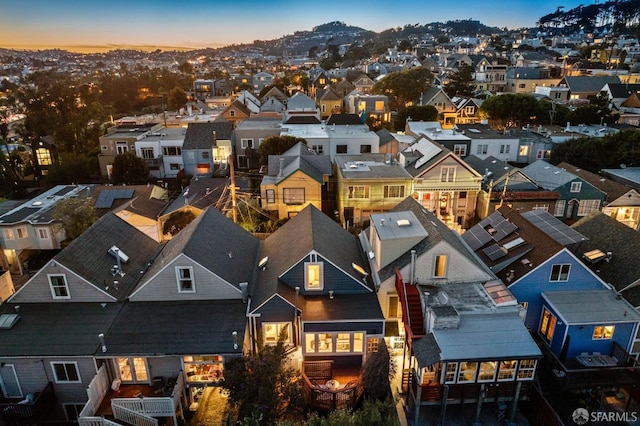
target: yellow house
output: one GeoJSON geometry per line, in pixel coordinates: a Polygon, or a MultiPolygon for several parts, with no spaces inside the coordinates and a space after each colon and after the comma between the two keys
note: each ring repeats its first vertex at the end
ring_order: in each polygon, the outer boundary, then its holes
{"type": "Polygon", "coordinates": [[[412,183],[412,176],[388,154],[372,153],[373,154],[350,155],[336,155],[335,160],[335,175],[337,179],[337,199],[339,216],[343,226],[357,229],[366,226],[372,213],[377,213],[389,211],[411,193],[412,183]]]}
{"type": "Polygon", "coordinates": [[[332,172],[330,156],[326,155],[318,155],[308,148],[306,144],[300,142],[281,155],[269,155],[268,173],[263,177],[261,184],[261,194],[262,208],[279,219],[289,218],[294,216],[308,205],[312,204],[321,211],[326,211],[330,206],[322,200],[328,200],[328,186],[329,178],[332,172]]]}

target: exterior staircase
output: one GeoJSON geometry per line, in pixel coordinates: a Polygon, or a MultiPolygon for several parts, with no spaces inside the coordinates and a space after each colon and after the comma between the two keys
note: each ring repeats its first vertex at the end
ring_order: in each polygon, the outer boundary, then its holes
{"type": "Polygon", "coordinates": [[[425,334],[424,323],[421,300],[419,292],[415,285],[406,285],[406,297],[408,321],[414,336],[423,335],[425,334]]]}

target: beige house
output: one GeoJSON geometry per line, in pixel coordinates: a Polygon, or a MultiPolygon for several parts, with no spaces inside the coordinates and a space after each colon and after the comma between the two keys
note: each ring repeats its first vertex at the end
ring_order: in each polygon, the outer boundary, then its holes
{"type": "Polygon", "coordinates": [[[632,189],[610,203],[605,207],[604,206],[601,212],[628,226],[637,231],[640,229],[640,193],[633,189],[632,189]]]}
{"type": "Polygon", "coordinates": [[[457,113],[457,106],[441,88],[433,86],[424,91],[419,98],[418,105],[424,106],[429,105],[435,107],[438,111],[438,121],[440,122],[443,129],[452,129],[456,123],[457,113]]]}
{"type": "Polygon", "coordinates": [[[261,183],[261,192],[262,208],[278,219],[292,218],[311,203],[320,210],[331,211],[329,205],[322,201],[330,199],[327,194],[329,178],[332,172],[330,157],[326,155],[318,155],[309,149],[306,144],[300,142],[280,156],[273,155],[269,157],[268,171],[261,183]]]}

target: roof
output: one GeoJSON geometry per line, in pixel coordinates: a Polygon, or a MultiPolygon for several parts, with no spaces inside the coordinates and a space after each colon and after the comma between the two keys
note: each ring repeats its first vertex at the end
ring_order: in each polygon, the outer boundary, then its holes
{"type": "MultiPolygon", "coordinates": [[[[134,302],[123,303],[121,312],[106,335],[107,355],[154,355],[221,354],[242,354],[242,345],[246,323],[246,305],[240,300],[209,300],[205,301],[134,302]],[[233,349],[234,340],[232,334],[235,330],[238,334],[238,349],[233,349]],[[179,338],[170,338],[170,336],[179,336],[179,338]],[[188,329],[191,333],[184,333],[188,329]]],[[[95,333],[93,337],[97,340],[95,333]]]]}
{"type": "Polygon", "coordinates": [[[605,85],[609,84],[620,83],[619,77],[615,76],[565,76],[560,82],[559,84],[566,83],[572,93],[598,93],[605,85]]]}
{"type": "Polygon", "coordinates": [[[566,162],[562,162],[557,166],[579,177],[602,191],[606,193],[607,197],[605,201],[609,203],[619,198],[629,190],[627,186],[602,176],[572,165],[566,162]]]}
{"type": "Polygon", "coordinates": [[[510,312],[503,314],[471,314],[461,315],[461,320],[458,328],[446,329],[434,329],[433,334],[441,352],[440,356],[443,361],[470,360],[521,359],[541,358],[542,354],[519,316],[510,312]]]}
{"type": "Polygon", "coordinates": [[[319,124],[321,123],[319,119],[317,117],[309,115],[300,116],[298,115],[291,115],[284,124],[319,124]]]}
{"type": "Polygon", "coordinates": [[[335,157],[336,168],[343,178],[356,180],[361,179],[400,179],[411,180],[412,176],[399,164],[389,160],[389,156],[386,154],[370,153],[372,154],[348,155],[339,155],[335,157]]]}
{"type": "Polygon", "coordinates": [[[546,190],[554,190],[577,178],[577,176],[561,168],[555,166],[543,160],[538,160],[521,169],[521,172],[546,190]]]}
{"type": "Polygon", "coordinates": [[[111,269],[116,261],[115,257],[109,253],[110,248],[115,246],[129,258],[128,262],[122,262],[121,267],[125,275],[118,278],[119,287],[111,286],[106,292],[119,300],[126,298],[133,287],[141,277],[140,272],[146,270],[149,262],[153,261],[154,255],[160,244],[113,213],[109,212],[97,220],[94,224],[75,239],[63,250],[56,255],[53,259],[102,290],[105,280],[110,283],[113,279],[111,269]]]}
{"type": "Polygon", "coordinates": [[[440,350],[433,334],[430,333],[419,339],[413,341],[411,346],[413,354],[416,358],[419,368],[424,368],[441,361],[440,350]]]}
{"type": "Polygon", "coordinates": [[[619,197],[610,202],[606,207],[621,207],[636,206],[640,206],[640,193],[633,189],[631,189],[619,197]]]}
{"type": "Polygon", "coordinates": [[[0,216],[0,224],[13,224],[23,222],[28,222],[34,224],[43,224],[53,222],[53,207],[62,200],[74,196],[80,196],[82,191],[90,189],[87,185],[58,185],[53,188],[11,209],[0,216]]]}
{"type": "Polygon", "coordinates": [[[230,140],[232,136],[233,128],[232,124],[221,116],[214,121],[205,123],[201,122],[190,122],[188,125],[182,149],[212,149],[215,145],[215,140],[230,140]]]}
{"type": "Polygon", "coordinates": [[[486,176],[488,180],[495,180],[506,174],[506,173],[513,168],[506,162],[498,159],[496,157],[490,156],[484,159],[480,159],[474,155],[470,155],[464,158],[465,163],[466,163],[482,176],[486,176]]]}
{"type": "Polygon", "coordinates": [[[379,146],[381,147],[392,141],[396,140],[393,134],[387,129],[382,129],[376,132],[379,138],[379,146]]]}
{"type": "Polygon", "coordinates": [[[307,148],[307,145],[302,142],[299,142],[282,155],[270,155],[268,161],[268,173],[263,178],[262,184],[276,184],[287,179],[290,175],[299,170],[303,172],[313,179],[322,184],[324,183],[324,176],[332,175],[332,166],[330,156],[326,155],[316,155],[315,152],[307,148]],[[282,173],[279,172],[282,165],[282,173]]]}
{"type": "MultiPolygon", "coordinates": [[[[235,109],[238,110],[248,117],[249,116],[251,115],[251,110],[244,104],[237,99],[236,98],[225,110],[225,112],[231,109],[235,109]]],[[[253,96],[252,94],[253,99],[258,100],[253,96]]]]}
{"type": "Polygon", "coordinates": [[[362,119],[356,114],[332,114],[327,120],[327,125],[362,125],[363,123],[362,119]]]}
{"type": "Polygon", "coordinates": [[[525,211],[521,215],[531,223],[556,241],[564,246],[583,242],[587,240],[587,237],[586,237],[557,218],[546,211],[541,209],[525,211]]]}
{"type": "Polygon", "coordinates": [[[598,211],[594,211],[573,224],[572,228],[588,237],[588,240],[578,246],[572,248],[573,253],[580,259],[587,252],[597,249],[605,253],[612,253],[609,261],[600,261],[596,263],[583,262],[604,281],[615,287],[634,306],[640,306],[640,286],[621,291],[626,287],[640,280],[640,265],[637,260],[640,249],[640,234],[626,225],[598,211]]]}
{"type": "Polygon", "coordinates": [[[116,212],[124,210],[155,220],[164,210],[168,203],[168,193],[166,189],[155,185],[136,185],[132,186],[104,186],[96,187],[92,195],[95,201],[94,208],[99,209],[109,209],[116,212]]]}
{"type": "Polygon", "coordinates": [[[225,216],[213,207],[209,207],[174,237],[168,241],[153,263],[146,276],[153,276],[180,255],[185,255],[237,288],[239,283],[251,281],[252,269],[246,266],[256,264],[258,246],[258,239],[225,216]]]}
{"type": "MultiPolygon", "coordinates": [[[[11,329],[0,329],[0,357],[9,357],[86,356],[92,356],[100,346],[98,334],[107,332],[119,311],[120,303],[26,303],[19,306],[19,319],[11,329]]],[[[6,303],[0,306],[0,313],[16,313],[15,305],[6,303]]]]}
{"type": "Polygon", "coordinates": [[[381,310],[377,295],[373,292],[369,293],[351,294],[342,294],[334,295],[333,299],[325,295],[321,296],[305,296],[303,302],[301,299],[302,313],[302,319],[307,322],[332,321],[353,321],[377,319],[384,320],[384,316],[381,310]]]}
{"type": "Polygon", "coordinates": [[[607,85],[612,96],[612,98],[627,98],[636,93],[640,91],[640,84],[633,84],[615,83],[611,83],[607,85]]]}
{"type": "Polygon", "coordinates": [[[640,321],[640,313],[635,310],[625,299],[618,297],[616,292],[605,289],[601,290],[550,291],[540,293],[541,295],[568,325],[581,324],[623,323],[640,321]]]}
{"type": "Polygon", "coordinates": [[[640,167],[624,167],[626,168],[612,169],[603,169],[604,173],[620,180],[636,189],[640,189],[640,167]]]}

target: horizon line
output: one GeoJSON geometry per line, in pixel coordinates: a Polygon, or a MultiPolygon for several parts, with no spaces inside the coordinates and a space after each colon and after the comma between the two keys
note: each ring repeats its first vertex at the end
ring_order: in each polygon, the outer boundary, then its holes
{"type": "Polygon", "coordinates": [[[215,43],[204,45],[182,46],[151,45],[149,44],[107,44],[85,45],[57,45],[35,44],[13,44],[9,45],[0,43],[0,48],[4,49],[20,51],[64,50],[74,53],[106,53],[115,50],[133,50],[151,52],[158,50],[165,51],[186,51],[210,48],[219,48],[228,46],[228,44],[219,43],[215,43]]]}

